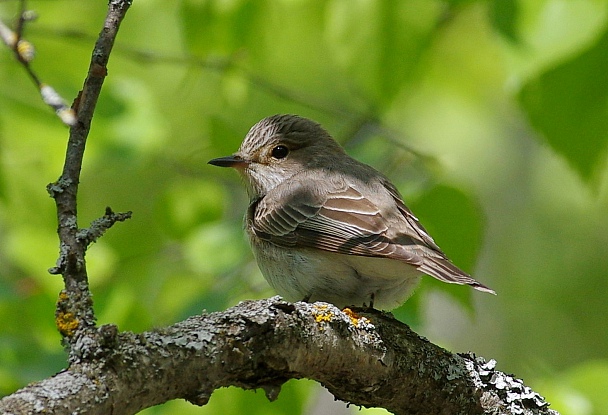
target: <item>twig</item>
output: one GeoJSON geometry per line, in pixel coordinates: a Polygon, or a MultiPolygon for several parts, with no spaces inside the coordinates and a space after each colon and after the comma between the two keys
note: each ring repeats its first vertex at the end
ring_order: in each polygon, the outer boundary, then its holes
{"type": "MultiPolygon", "coordinates": [[[[369,110],[363,113],[355,113],[346,108],[341,108],[326,102],[321,102],[294,90],[283,87],[239,65],[239,54],[223,58],[204,58],[190,54],[170,54],[160,51],[147,50],[125,45],[121,45],[114,51],[127,59],[145,64],[150,63],[176,65],[188,65],[222,74],[231,71],[240,74],[243,79],[259,90],[263,92],[312,110],[328,114],[338,119],[346,119],[351,121],[346,136],[352,138],[367,137],[373,134],[379,135],[402,150],[421,160],[426,165],[434,166],[438,163],[435,158],[416,149],[406,144],[408,140],[403,137],[403,133],[398,133],[385,126],[373,115],[374,111],[369,110]]],[[[38,33],[49,35],[60,36],[80,41],[90,41],[92,36],[82,31],[38,28],[38,33]]]]}
{"type": "Polygon", "coordinates": [[[44,103],[52,107],[63,123],[69,126],[74,126],[76,122],[75,114],[64,99],[50,86],[43,83],[31,66],[30,62],[34,59],[35,53],[34,45],[22,38],[22,34],[26,22],[34,19],[36,15],[26,10],[26,4],[25,0],[21,0],[20,14],[15,32],[0,21],[0,39],[14,52],[16,59],[24,68],[26,72],[35,84],[40,93],[44,103]]]}
{"type": "MultiPolygon", "coordinates": [[[[263,92],[312,110],[326,113],[338,118],[347,118],[352,117],[352,111],[346,108],[339,107],[335,104],[320,101],[309,95],[279,85],[239,65],[240,56],[239,52],[227,57],[215,57],[211,58],[201,57],[187,53],[183,54],[172,54],[161,51],[146,50],[122,44],[114,51],[126,59],[145,64],[150,63],[176,65],[188,65],[221,74],[231,71],[240,74],[244,80],[259,90],[263,92]]],[[[49,29],[39,28],[36,33],[66,37],[74,40],[87,42],[91,41],[92,36],[87,33],[74,30],[49,29]]]]}
{"type": "MultiPolygon", "coordinates": [[[[107,72],[106,66],[121,22],[131,4],[131,0],[110,0],[104,26],[95,45],[87,77],[75,105],[77,121],[70,131],[63,171],[59,179],[47,186],[47,190],[56,203],[60,244],[60,252],[56,267],[48,271],[63,275],[65,287],[61,294],[57,305],[56,322],[60,331],[72,346],[76,345],[79,338],[85,334],[86,330],[95,326],[95,320],[85,261],[85,254],[87,246],[118,220],[123,220],[129,217],[130,213],[117,215],[108,209],[105,217],[94,223],[90,229],[78,229],[77,206],[77,195],[84,150],[96,104],[107,72]]],[[[84,354],[83,350],[71,347],[71,361],[78,356],[84,354]]]]}
{"type": "Polygon", "coordinates": [[[110,207],[106,207],[106,210],[104,216],[93,221],[89,227],[78,231],[77,238],[87,247],[98,239],[110,228],[117,222],[122,222],[131,218],[132,212],[130,211],[122,213],[114,213],[110,207]]]}

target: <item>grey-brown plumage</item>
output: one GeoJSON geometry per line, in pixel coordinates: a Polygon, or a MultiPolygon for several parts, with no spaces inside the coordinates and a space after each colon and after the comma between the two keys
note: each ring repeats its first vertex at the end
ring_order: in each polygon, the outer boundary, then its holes
{"type": "Polygon", "coordinates": [[[397,189],[378,171],[348,156],[337,142],[318,123],[293,115],[275,115],[262,120],[249,131],[237,153],[231,156],[210,160],[210,164],[236,168],[245,180],[250,200],[246,218],[246,229],[257,261],[264,276],[279,294],[292,301],[305,298],[332,302],[338,306],[372,304],[383,309],[391,309],[403,303],[411,293],[423,273],[448,283],[467,284],[481,291],[494,292],[451,263],[417,219],[405,205],[397,189]]]}

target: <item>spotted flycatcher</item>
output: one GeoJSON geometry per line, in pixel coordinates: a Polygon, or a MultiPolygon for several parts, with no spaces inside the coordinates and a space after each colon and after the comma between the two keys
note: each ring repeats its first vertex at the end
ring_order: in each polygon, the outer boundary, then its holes
{"type": "Polygon", "coordinates": [[[316,122],[295,115],[275,115],[262,120],[252,127],[236,154],[208,161],[212,165],[235,168],[244,179],[250,201],[245,220],[245,226],[255,257],[263,275],[273,288],[287,300],[321,300],[340,306],[368,304],[381,309],[392,309],[403,303],[410,295],[424,273],[445,282],[469,285],[480,291],[495,293],[454,265],[441,250],[405,204],[395,186],[381,173],[347,155],[339,144],[316,122]]]}

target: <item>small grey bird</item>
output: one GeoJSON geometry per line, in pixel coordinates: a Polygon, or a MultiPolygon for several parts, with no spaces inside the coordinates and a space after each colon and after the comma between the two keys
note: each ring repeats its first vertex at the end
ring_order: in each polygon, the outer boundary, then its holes
{"type": "Polygon", "coordinates": [[[275,115],[262,120],[251,128],[237,152],[232,155],[208,161],[211,165],[235,168],[244,179],[250,201],[246,215],[245,226],[255,257],[263,275],[272,287],[287,300],[327,301],[341,307],[368,304],[372,307],[389,310],[401,305],[411,294],[423,273],[448,283],[467,284],[478,290],[490,293],[494,292],[451,263],[405,204],[395,186],[381,173],[347,155],[339,144],[316,122],[294,115],[275,115]]]}

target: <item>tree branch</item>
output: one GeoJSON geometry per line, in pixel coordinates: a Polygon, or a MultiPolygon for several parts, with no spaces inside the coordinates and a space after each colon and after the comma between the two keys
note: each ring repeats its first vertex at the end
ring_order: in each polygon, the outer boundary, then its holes
{"type": "Polygon", "coordinates": [[[0,412],[10,414],[43,413],[66,414],[133,414],[144,408],[181,397],[197,405],[205,405],[215,389],[232,385],[246,389],[263,388],[270,400],[276,398],[283,383],[289,379],[308,378],[317,380],[339,399],[367,407],[379,406],[398,414],[556,414],[541,397],[517,380],[494,369],[495,361],[487,362],[474,356],[453,354],[420,337],[390,315],[376,311],[343,312],[327,303],[288,303],[275,296],[266,300],[244,302],[226,311],[192,317],[173,326],[139,334],[127,332],[118,334],[115,326],[103,326],[98,329],[100,344],[89,344],[88,352],[66,370],[50,378],[29,386],[0,401],[0,412]]]}
{"type": "MultiPolygon", "coordinates": [[[[65,287],[58,300],[56,314],[56,324],[63,336],[74,346],[79,342],[81,336],[93,334],[95,320],[85,261],[85,254],[87,247],[96,237],[98,230],[82,230],[78,228],[77,211],[77,195],[84,152],[92,118],[107,71],[107,64],[120,25],[131,3],[131,0],[110,0],[104,25],[94,48],[88,74],[79,96],[74,103],[77,121],[70,131],[63,171],[59,179],[47,186],[47,190],[56,203],[60,244],[60,254],[56,267],[49,270],[52,274],[62,273],[65,287]]],[[[75,353],[83,352],[80,348],[70,347],[71,359],[75,353]]],[[[104,230],[116,221],[115,218],[104,230]]]]}
{"type": "Polygon", "coordinates": [[[45,103],[53,108],[63,123],[69,126],[74,126],[76,122],[76,118],[73,110],[69,108],[65,100],[50,86],[43,83],[31,66],[31,62],[35,56],[35,49],[33,45],[22,37],[24,27],[26,22],[35,19],[36,14],[26,9],[26,0],[20,0],[20,12],[15,31],[11,30],[10,28],[0,21],[0,40],[8,46],[13,52],[17,61],[21,64],[26,72],[38,88],[42,98],[45,103]]]}

